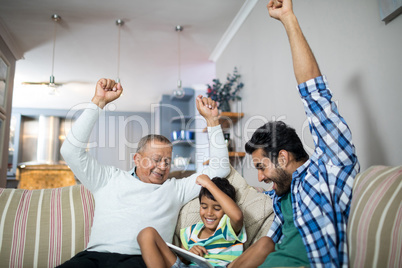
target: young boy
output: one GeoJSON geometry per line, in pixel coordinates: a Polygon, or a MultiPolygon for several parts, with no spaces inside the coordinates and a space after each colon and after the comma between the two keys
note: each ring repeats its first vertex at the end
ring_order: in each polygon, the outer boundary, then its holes
{"type": "MultiPolygon", "coordinates": [[[[197,184],[202,186],[199,196],[200,204],[200,216],[202,221],[189,227],[182,229],[180,237],[183,248],[195,254],[205,258],[215,267],[224,267],[241,254],[243,250],[243,243],[247,240],[245,229],[243,225],[243,216],[242,212],[235,202],[235,188],[225,179],[216,177],[211,180],[207,175],[199,175],[196,180],[197,184]]],[[[151,227],[142,230],[139,234],[137,239],[140,246],[142,255],[147,267],[157,268],[162,267],[187,267],[169,248],[155,229],[151,227]]],[[[197,267],[192,264],[191,267],[197,267]]]]}

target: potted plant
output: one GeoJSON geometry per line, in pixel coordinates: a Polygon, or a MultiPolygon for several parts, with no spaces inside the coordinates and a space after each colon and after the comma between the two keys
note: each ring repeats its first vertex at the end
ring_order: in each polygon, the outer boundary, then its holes
{"type": "Polygon", "coordinates": [[[236,66],[232,74],[228,74],[226,82],[222,84],[219,79],[212,79],[213,83],[212,86],[208,84],[207,92],[207,96],[213,100],[218,102],[218,109],[224,112],[230,112],[231,110],[229,102],[235,100],[241,100],[241,98],[238,94],[240,90],[244,85],[240,80],[241,75],[238,72],[236,66]]]}

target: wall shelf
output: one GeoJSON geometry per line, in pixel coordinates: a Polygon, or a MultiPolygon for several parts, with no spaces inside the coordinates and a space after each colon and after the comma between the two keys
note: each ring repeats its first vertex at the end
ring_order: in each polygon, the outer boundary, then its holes
{"type": "Polygon", "coordinates": [[[195,144],[195,140],[174,140],[176,141],[172,141],[172,145],[186,145],[191,146],[195,144]]]}
{"type": "MultiPolygon", "coordinates": [[[[231,128],[234,125],[244,116],[244,113],[225,112],[221,112],[219,116],[219,123],[220,123],[223,130],[231,128]]],[[[207,128],[204,128],[203,132],[207,132],[207,128]]]]}
{"type": "Polygon", "coordinates": [[[191,163],[185,166],[176,166],[172,165],[171,170],[170,168],[169,178],[174,178],[172,177],[179,178],[188,177],[196,172],[196,168],[195,164],[191,163]]]}
{"type": "Polygon", "coordinates": [[[245,157],[246,153],[244,152],[229,152],[229,158],[232,158],[237,157],[241,158],[245,157]]]}
{"type": "MultiPolygon", "coordinates": [[[[229,159],[241,159],[245,157],[246,153],[244,152],[229,152],[229,159]]],[[[207,165],[209,164],[209,160],[208,160],[204,162],[203,161],[203,165],[207,165]]]]}
{"type": "Polygon", "coordinates": [[[194,163],[189,163],[189,164],[182,166],[176,166],[172,164],[172,166],[170,170],[170,172],[185,171],[195,171],[196,169],[196,167],[194,163]]]}
{"type": "Polygon", "coordinates": [[[176,117],[172,117],[170,120],[171,123],[183,121],[186,122],[192,119],[194,117],[190,116],[174,116],[176,117]]]}
{"type": "MultiPolygon", "coordinates": [[[[237,124],[240,119],[244,117],[244,113],[226,112],[221,112],[219,116],[219,122],[223,131],[227,131],[231,129],[237,124]]],[[[229,159],[232,166],[236,166],[236,163],[240,163],[245,156],[246,154],[245,152],[229,151],[229,159]]],[[[207,165],[209,164],[209,160],[203,162],[203,165],[207,165]]],[[[207,128],[206,128],[202,131],[207,132],[207,128]]]]}

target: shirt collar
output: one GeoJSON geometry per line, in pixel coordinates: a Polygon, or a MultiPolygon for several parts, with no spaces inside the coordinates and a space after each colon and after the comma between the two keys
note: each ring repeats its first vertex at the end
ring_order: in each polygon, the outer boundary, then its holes
{"type": "Polygon", "coordinates": [[[129,171],[132,176],[137,179],[140,180],[136,173],[136,167],[134,167],[129,171]]]}

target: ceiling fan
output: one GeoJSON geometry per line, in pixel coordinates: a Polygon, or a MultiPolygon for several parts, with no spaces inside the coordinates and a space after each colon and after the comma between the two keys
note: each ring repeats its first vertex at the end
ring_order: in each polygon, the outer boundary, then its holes
{"type": "Polygon", "coordinates": [[[51,17],[55,24],[54,30],[53,43],[52,64],[52,70],[51,75],[49,81],[33,82],[22,82],[23,85],[30,85],[47,86],[52,89],[50,93],[56,93],[56,89],[61,86],[65,84],[72,83],[86,83],[84,82],[72,81],[68,82],[58,83],[55,82],[54,72],[54,68],[55,50],[56,40],[57,24],[61,21],[61,17],[57,14],[53,14],[51,17]]]}

